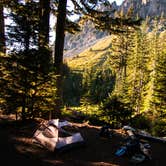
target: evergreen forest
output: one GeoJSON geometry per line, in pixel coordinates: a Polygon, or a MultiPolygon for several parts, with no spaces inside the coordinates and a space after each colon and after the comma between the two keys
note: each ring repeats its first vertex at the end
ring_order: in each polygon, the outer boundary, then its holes
{"type": "MultiPolygon", "coordinates": [[[[95,8],[101,3],[108,5],[108,1],[104,0],[71,0],[75,8],[71,10],[67,8],[67,0],[0,0],[0,84],[1,88],[0,93],[0,111],[4,114],[14,114],[16,118],[22,120],[38,118],[50,119],[57,118],[70,118],[79,122],[87,122],[94,125],[100,125],[109,124],[114,128],[118,128],[124,125],[130,125],[137,128],[146,130],[152,134],[158,136],[166,136],[166,33],[165,26],[160,24],[163,17],[143,20],[133,17],[131,8],[127,14],[120,13],[116,13],[117,18],[112,18],[108,17],[108,11],[99,11],[95,8]],[[87,20],[91,20],[99,31],[106,31],[110,34],[99,40],[93,45],[78,54],[64,58],[64,46],[65,34],[69,33],[76,34],[80,32],[82,27],[87,20]],[[56,22],[54,30],[56,34],[54,46],[50,45],[50,14],[54,16],[56,22]],[[76,21],[70,20],[70,16],[74,14],[80,15],[80,19],[76,21]],[[6,18],[13,21],[9,24],[5,23],[6,18]]],[[[110,14],[116,11],[110,10],[110,14]]]]}

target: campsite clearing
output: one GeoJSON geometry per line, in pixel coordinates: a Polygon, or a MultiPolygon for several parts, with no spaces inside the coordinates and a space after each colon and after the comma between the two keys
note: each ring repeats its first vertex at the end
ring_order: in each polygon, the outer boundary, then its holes
{"type": "MultiPolygon", "coordinates": [[[[92,126],[87,124],[73,123],[73,125],[77,128],[84,138],[86,143],[82,146],[77,146],[70,149],[70,148],[64,151],[51,152],[44,148],[34,145],[32,141],[32,137],[34,132],[39,125],[40,121],[30,121],[24,122],[16,121],[0,116],[0,153],[1,151],[0,164],[3,165],[13,165],[20,166],[24,165],[33,166],[31,165],[42,166],[127,166],[131,165],[129,156],[123,156],[119,157],[115,155],[117,149],[124,141],[124,134],[121,129],[117,130],[114,130],[114,135],[110,138],[103,138],[99,136],[99,133],[101,126],[92,126]]],[[[154,142],[150,142],[152,149],[152,160],[147,160],[140,164],[140,166],[164,166],[166,161],[165,155],[166,153],[166,144],[154,142]]]]}

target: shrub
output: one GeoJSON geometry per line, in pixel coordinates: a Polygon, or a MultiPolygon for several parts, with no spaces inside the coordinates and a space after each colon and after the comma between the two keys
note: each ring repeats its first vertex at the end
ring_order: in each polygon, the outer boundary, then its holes
{"type": "Polygon", "coordinates": [[[155,121],[154,122],[152,129],[152,133],[154,136],[158,136],[161,137],[166,136],[166,120],[161,119],[163,120],[159,119],[155,121]]]}
{"type": "Polygon", "coordinates": [[[148,131],[151,127],[151,121],[148,117],[143,114],[141,114],[134,116],[131,120],[131,126],[135,127],[133,128],[144,129],[148,129],[148,131]]]}

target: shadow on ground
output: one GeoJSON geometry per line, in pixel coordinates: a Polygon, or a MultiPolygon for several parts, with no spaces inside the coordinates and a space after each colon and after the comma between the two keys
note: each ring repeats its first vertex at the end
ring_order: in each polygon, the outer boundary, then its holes
{"type": "MultiPolygon", "coordinates": [[[[82,135],[85,140],[85,145],[76,147],[72,149],[68,149],[67,151],[59,152],[50,152],[42,148],[37,146],[32,143],[32,137],[34,132],[37,128],[39,124],[39,121],[29,121],[25,122],[17,121],[0,117],[0,155],[1,153],[0,161],[0,165],[5,166],[12,165],[21,166],[26,165],[30,166],[34,165],[39,166],[97,166],[127,166],[132,165],[128,156],[119,157],[115,156],[115,152],[119,146],[124,142],[124,136],[119,129],[115,131],[111,139],[99,137],[99,133],[100,127],[92,126],[85,124],[80,124],[74,123],[82,135]]],[[[152,150],[152,160],[145,161],[138,165],[145,166],[164,166],[166,161],[165,155],[166,153],[166,145],[161,143],[151,142],[152,150]]]]}

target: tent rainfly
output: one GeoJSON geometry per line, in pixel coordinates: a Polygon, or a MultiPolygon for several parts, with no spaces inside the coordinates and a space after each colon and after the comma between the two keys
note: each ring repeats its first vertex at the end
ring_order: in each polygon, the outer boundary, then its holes
{"type": "Polygon", "coordinates": [[[82,143],[85,141],[79,132],[71,132],[67,131],[67,129],[70,130],[71,130],[72,126],[72,124],[67,121],[64,121],[60,122],[59,119],[53,119],[41,124],[37,130],[35,132],[33,136],[33,142],[38,144],[48,149],[48,150],[53,152],[54,151],[57,149],[61,149],[70,145],[81,143],[82,143]],[[66,129],[65,128],[66,126],[66,129]]]}

